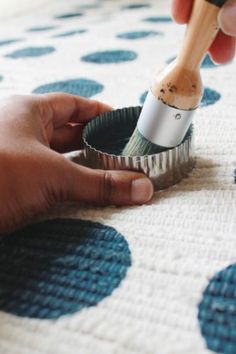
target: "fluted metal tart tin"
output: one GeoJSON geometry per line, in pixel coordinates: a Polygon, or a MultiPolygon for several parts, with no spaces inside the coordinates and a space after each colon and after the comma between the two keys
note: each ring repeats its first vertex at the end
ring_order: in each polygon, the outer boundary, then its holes
{"type": "Polygon", "coordinates": [[[96,169],[113,170],[131,170],[140,171],[146,174],[151,180],[154,186],[155,190],[159,190],[167,188],[177,183],[191,172],[194,166],[195,160],[193,150],[193,130],[191,126],[182,142],[179,146],[161,152],[153,155],[139,156],[122,156],[121,153],[124,147],[129,140],[136,126],[142,107],[130,107],[116,110],[102,114],[87,124],[83,133],[84,148],[83,165],[96,169]]]}

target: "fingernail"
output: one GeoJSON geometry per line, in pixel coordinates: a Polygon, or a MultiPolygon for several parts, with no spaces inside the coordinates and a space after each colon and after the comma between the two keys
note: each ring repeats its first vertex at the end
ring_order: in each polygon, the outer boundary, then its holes
{"type": "Polygon", "coordinates": [[[141,179],[137,179],[132,182],[131,197],[133,202],[139,204],[144,203],[148,201],[152,198],[153,194],[153,186],[151,182],[148,178],[139,178],[141,179]]]}
{"type": "Polygon", "coordinates": [[[226,3],[220,11],[218,17],[218,22],[222,30],[227,34],[234,36],[236,35],[236,2],[234,1],[230,1],[226,3]]]}

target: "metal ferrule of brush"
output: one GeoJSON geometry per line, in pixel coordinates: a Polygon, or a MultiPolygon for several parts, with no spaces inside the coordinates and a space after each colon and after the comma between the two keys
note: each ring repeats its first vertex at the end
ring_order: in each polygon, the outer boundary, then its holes
{"type": "Polygon", "coordinates": [[[162,147],[171,148],[179,145],[183,140],[187,131],[191,124],[193,115],[196,110],[181,110],[170,106],[164,103],[160,100],[156,98],[150,90],[145,101],[141,114],[138,121],[137,128],[144,138],[153,143],[162,147]]]}

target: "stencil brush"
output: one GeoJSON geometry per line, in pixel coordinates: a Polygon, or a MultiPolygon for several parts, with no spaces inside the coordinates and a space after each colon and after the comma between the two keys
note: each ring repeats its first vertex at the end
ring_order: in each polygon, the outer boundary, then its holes
{"type": "Polygon", "coordinates": [[[203,87],[200,72],[200,65],[207,51],[217,35],[219,29],[217,19],[219,10],[227,0],[194,0],[193,6],[189,23],[186,30],[182,47],[176,60],[164,69],[154,80],[149,91],[139,118],[137,126],[122,154],[128,156],[140,156],[157,153],[169,148],[177,146],[182,142],[185,135],[190,126],[193,115],[201,100],[203,93],[203,87]]]}

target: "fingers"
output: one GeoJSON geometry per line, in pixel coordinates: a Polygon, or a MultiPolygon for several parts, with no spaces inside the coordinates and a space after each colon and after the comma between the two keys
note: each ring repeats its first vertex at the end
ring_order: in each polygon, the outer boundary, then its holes
{"type": "Polygon", "coordinates": [[[218,19],[219,23],[220,26],[223,32],[227,34],[232,36],[236,36],[236,1],[234,0],[230,0],[226,2],[226,3],[222,8],[219,13],[218,19]]]}
{"type": "Polygon", "coordinates": [[[212,59],[215,63],[221,64],[226,63],[230,61],[234,58],[235,54],[235,38],[232,37],[227,35],[220,31],[217,36],[215,40],[211,46],[209,51],[212,59]]]}
{"type": "Polygon", "coordinates": [[[188,22],[190,16],[193,3],[193,0],[172,0],[171,7],[172,11],[172,15],[175,21],[180,24],[184,24],[188,22]]]}
{"type": "MultiPolygon", "coordinates": [[[[88,99],[78,96],[71,95],[63,93],[53,93],[51,94],[40,95],[39,97],[41,105],[43,105],[42,110],[43,114],[49,115],[52,120],[55,129],[63,126],[68,122],[81,123],[86,124],[90,120],[96,116],[106,111],[110,111],[112,108],[109,106],[95,100],[88,99]]],[[[49,121],[48,120],[45,116],[45,121],[49,121]]]]}
{"type": "Polygon", "coordinates": [[[94,170],[80,166],[68,161],[66,177],[67,176],[65,183],[66,192],[61,195],[67,195],[67,200],[80,201],[101,205],[125,205],[142,204],[150,200],[153,194],[153,186],[150,180],[144,175],[140,173],[124,171],[110,171],[94,170]]]}
{"type": "Polygon", "coordinates": [[[60,128],[55,130],[50,144],[50,147],[54,150],[61,153],[64,153],[77,150],[82,148],[83,144],[82,143],[82,137],[83,125],[78,124],[76,125],[67,124],[60,128]]]}

